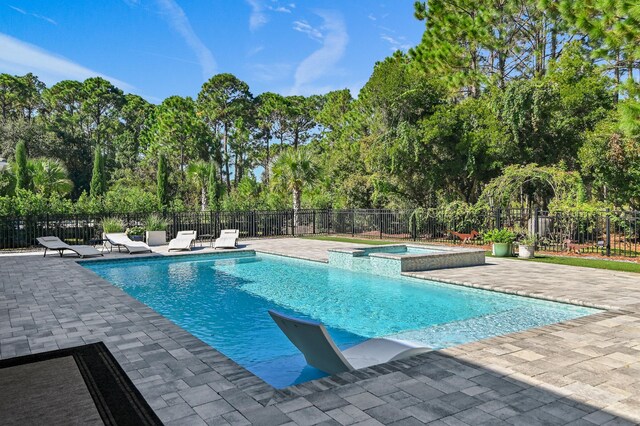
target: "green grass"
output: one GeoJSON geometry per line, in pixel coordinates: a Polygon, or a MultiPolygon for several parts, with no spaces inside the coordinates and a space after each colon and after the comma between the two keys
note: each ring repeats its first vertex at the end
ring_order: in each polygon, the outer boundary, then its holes
{"type": "Polygon", "coordinates": [[[640,264],[628,262],[596,259],[591,259],[571,257],[555,256],[537,256],[533,259],[518,259],[523,261],[538,262],[591,268],[636,273],[640,273],[640,264]]]}
{"type": "Polygon", "coordinates": [[[306,236],[302,238],[309,239],[327,241],[339,242],[354,243],[358,244],[379,245],[393,244],[395,241],[385,240],[377,240],[361,239],[345,237],[320,236],[319,236],[306,236]]]}

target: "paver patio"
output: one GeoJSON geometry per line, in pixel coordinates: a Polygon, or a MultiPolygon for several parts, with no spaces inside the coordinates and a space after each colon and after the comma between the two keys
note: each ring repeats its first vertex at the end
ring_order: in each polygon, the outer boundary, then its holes
{"type": "MultiPolygon", "coordinates": [[[[278,391],[160,315],[68,258],[15,255],[0,257],[0,359],[103,340],[146,399],[166,424],[399,424],[467,425],[492,424],[637,424],[640,420],[640,276],[633,274],[491,258],[485,266],[417,273],[422,277],[608,308],[605,312],[557,324],[475,342],[371,368],[313,381],[278,391]]],[[[242,242],[249,249],[325,261],[327,248],[353,247],[357,244],[288,238],[242,242]]],[[[109,257],[132,257],[124,254],[113,254],[109,257]]]]}

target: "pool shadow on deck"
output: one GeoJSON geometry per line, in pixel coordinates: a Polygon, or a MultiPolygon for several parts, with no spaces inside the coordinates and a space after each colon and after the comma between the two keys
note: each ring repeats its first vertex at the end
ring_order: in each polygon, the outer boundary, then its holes
{"type": "MultiPolygon", "coordinates": [[[[588,384],[589,378],[572,379],[577,373],[570,365],[535,374],[519,373],[517,364],[513,369],[461,359],[442,350],[426,353],[404,360],[391,362],[359,370],[339,374],[276,390],[271,401],[265,405],[287,402],[302,396],[321,410],[326,411],[350,404],[376,407],[362,410],[385,424],[412,417],[424,423],[452,416],[470,425],[489,424],[557,425],[578,424],[634,425],[640,422],[639,400],[633,397],[633,388],[626,389],[628,396],[623,396],[624,388],[618,394],[609,385],[601,388],[596,385],[606,382],[607,370],[597,373],[581,370],[592,375],[593,385],[588,384]]],[[[511,345],[509,337],[497,337],[505,343],[495,345],[497,353],[501,347],[511,345]]],[[[616,315],[611,313],[598,313],[606,317],[616,315]]],[[[562,323],[556,327],[565,327],[562,323]]]]}

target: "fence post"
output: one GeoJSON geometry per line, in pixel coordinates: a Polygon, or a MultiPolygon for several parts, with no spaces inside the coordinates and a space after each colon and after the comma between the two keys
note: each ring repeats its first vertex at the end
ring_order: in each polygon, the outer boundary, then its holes
{"type": "Polygon", "coordinates": [[[537,241],[538,241],[540,237],[539,232],[539,209],[537,206],[534,211],[534,217],[533,232],[535,239],[536,244],[535,242],[534,248],[538,249],[537,248],[537,241]]]}
{"type": "Polygon", "coordinates": [[[378,210],[378,215],[379,221],[378,219],[379,233],[379,238],[382,239],[383,239],[383,215],[382,210],[378,210]]]}
{"type": "Polygon", "coordinates": [[[611,243],[610,222],[610,211],[608,207],[606,210],[606,256],[610,256],[611,254],[611,243]]]}
{"type": "Polygon", "coordinates": [[[296,233],[295,232],[296,223],[295,222],[297,216],[294,210],[290,211],[292,220],[292,224],[291,228],[292,232],[292,236],[295,237],[296,233]]]}
{"type": "Polygon", "coordinates": [[[417,215],[412,222],[411,220],[411,232],[413,239],[413,241],[417,241],[417,215]]]}
{"type": "Polygon", "coordinates": [[[356,236],[355,235],[355,209],[352,209],[352,237],[356,236]]]}
{"type": "Polygon", "coordinates": [[[316,233],[316,211],[314,208],[312,211],[312,220],[313,224],[312,229],[312,234],[315,235],[316,233]]]}
{"type": "Polygon", "coordinates": [[[178,229],[178,222],[177,213],[175,212],[173,212],[173,232],[172,237],[174,237],[177,235],[178,229]]]}

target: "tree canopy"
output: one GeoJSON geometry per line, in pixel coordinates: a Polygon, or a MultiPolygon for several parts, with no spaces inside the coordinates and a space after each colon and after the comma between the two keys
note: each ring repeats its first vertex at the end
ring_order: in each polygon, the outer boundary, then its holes
{"type": "Polygon", "coordinates": [[[155,105],[134,94],[127,94],[100,76],[81,81],[64,80],[48,87],[31,73],[20,76],[0,74],[0,155],[11,164],[0,172],[0,210],[49,208],[97,212],[112,209],[272,209],[318,207],[325,208],[423,208],[436,205],[469,206],[483,203],[548,206],[554,204],[588,203],[621,208],[640,208],[640,10],[632,0],[595,1],[503,0],[431,0],[415,3],[415,15],[424,25],[423,39],[406,53],[399,51],[375,64],[359,94],[345,89],[309,96],[289,95],[267,92],[254,96],[248,83],[227,72],[210,77],[193,97],[171,96],[155,105]]]}

